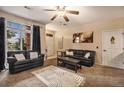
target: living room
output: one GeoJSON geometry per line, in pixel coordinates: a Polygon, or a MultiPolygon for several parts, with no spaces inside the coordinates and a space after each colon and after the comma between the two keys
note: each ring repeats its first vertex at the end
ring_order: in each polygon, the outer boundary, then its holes
{"type": "Polygon", "coordinates": [[[95,87],[124,87],[124,61],[123,57],[124,35],[124,7],[122,6],[69,6],[23,6],[0,6],[0,19],[1,21],[0,26],[0,30],[4,32],[0,33],[2,39],[0,44],[2,47],[0,51],[2,51],[0,55],[2,55],[1,59],[1,63],[0,82],[0,87],[68,87],[95,87]],[[61,12],[66,11],[66,16],[62,13],[58,13],[59,11],[61,12]],[[71,74],[72,78],[69,78],[71,74]],[[56,69],[58,72],[55,73],[56,69]],[[56,11],[58,14],[56,15],[56,11]],[[16,60],[12,58],[16,58],[16,60]]]}

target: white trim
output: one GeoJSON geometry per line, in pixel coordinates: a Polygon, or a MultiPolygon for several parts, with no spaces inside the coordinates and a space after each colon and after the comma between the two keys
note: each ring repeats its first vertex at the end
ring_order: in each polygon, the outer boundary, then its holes
{"type": "Polygon", "coordinates": [[[5,47],[5,69],[7,66],[7,50],[8,52],[7,43],[7,27],[6,29],[7,20],[5,18],[5,25],[4,23],[5,31],[5,35],[4,33],[5,37],[4,35],[5,45],[4,44],[5,47]]]}
{"type": "Polygon", "coordinates": [[[32,48],[33,44],[33,26],[31,26],[31,31],[30,40],[31,40],[30,44],[31,44],[30,48],[32,51],[33,46],[32,48]]]}
{"type": "Polygon", "coordinates": [[[107,29],[102,31],[103,34],[103,32],[114,31],[124,31],[124,28],[119,28],[121,29],[107,29]]]}
{"type": "MultiPolygon", "coordinates": [[[[14,20],[16,19],[11,20],[7,18],[6,19],[6,20],[11,22],[16,23],[23,25],[34,26],[32,24],[28,24],[24,22],[18,21],[14,20]]],[[[29,21],[30,21],[30,20],[29,19],[29,21]]]]}

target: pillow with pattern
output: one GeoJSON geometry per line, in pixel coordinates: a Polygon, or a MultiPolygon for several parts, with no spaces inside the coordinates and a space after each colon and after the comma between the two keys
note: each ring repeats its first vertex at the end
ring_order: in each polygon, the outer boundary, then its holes
{"type": "Polygon", "coordinates": [[[90,52],[87,52],[84,57],[87,58],[91,57],[90,56],[90,52]]]}
{"type": "Polygon", "coordinates": [[[73,52],[71,51],[66,51],[66,55],[70,55],[73,56],[73,52]]]}
{"type": "Polygon", "coordinates": [[[38,58],[38,53],[36,52],[30,52],[30,59],[33,59],[38,58]]]}
{"type": "Polygon", "coordinates": [[[25,60],[25,56],[22,54],[16,54],[14,55],[17,60],[18,61],[25,60]]]}

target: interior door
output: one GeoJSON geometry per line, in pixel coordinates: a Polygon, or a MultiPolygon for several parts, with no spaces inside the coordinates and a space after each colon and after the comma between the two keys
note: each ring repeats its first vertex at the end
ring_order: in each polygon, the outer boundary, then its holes
{"type": "Polygon", "coordinates": [[[110,52],[111,49],[109,41],[110,42],[109,40],[110,36],[110,32],[105,32],[103,33],[102,44],[102,62],[104,65],[108,65],[108,63],[111,59],[111,50],[110,52]]]}
{"type": "Polygon", "coordinates": [[[47,56],[51,56],[54,55],[54,38],[55,37],[51,36],[46,35],[46,39],[47,51],[47,56]]]}
{"type": "Polygon", "coordinates": [[[112,66],[115,64],[113,62],[112,64],[112,59],[113,59],[117,56],[123,52],[123,36],[122,31],[109,31],[107,32],[103,32],[102,37],[102,61],[103,65],[112,66]]]}

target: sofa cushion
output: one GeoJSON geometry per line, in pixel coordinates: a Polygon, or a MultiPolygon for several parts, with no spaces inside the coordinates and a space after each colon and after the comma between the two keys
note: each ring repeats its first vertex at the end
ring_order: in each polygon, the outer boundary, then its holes
{"type": "Polygon", "coordinates": [[[80,60],[89,61],[93,60],[92,59],[84,58],[85,57],[80,57],[80,60]]]}
{"type": "Polygon", "coordinates": [[[77,59],[87,61],[91,61],[91,59],[86,58],[82,57],[72,56],[67,56],[75,59],[77,59]]]}
{"type": "Polygon", "coordinates": [[[27,64],[30,63],[30,59],[26,59],[24,60],[23,60],[15,62],[15,65],[27,64]]]}
{"type": "Polygon", "coordinates": [[[16,54],[14,55],[17,60],[18,61],[25,60],[25,58],[23,54],[16,54]]]}
{"type": "Polygon", "coordinates": [[[41,58],[35,58],[30,60],[32,61],[30,62],[35,62],[33,63],[41,61],[41,58]]]}
{"type": "Polygon", "coordinates": [[[64,56],[66,57],[75,58],[75,56],[67,55],[64,56]]]}
{"type": "Polygon", "coordinates": [[[74,56],[84,56],[85,54],[86,53],[82,50],[73,50],[74,54],[74,56]]]}

